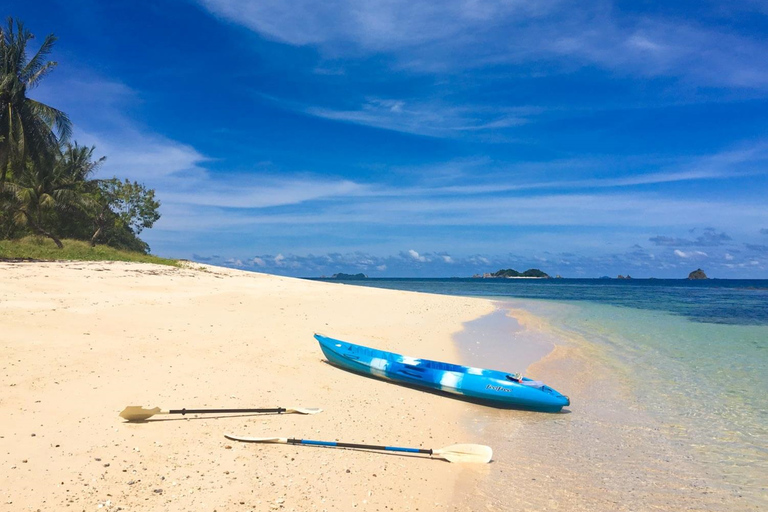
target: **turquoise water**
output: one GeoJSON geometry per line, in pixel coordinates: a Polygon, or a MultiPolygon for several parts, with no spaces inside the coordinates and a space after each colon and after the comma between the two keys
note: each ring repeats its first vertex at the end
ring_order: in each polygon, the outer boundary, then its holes
{"type": "Polygon", "coordinates": [[[568,308],[553,303],[527,304],[526,309],[543,316],[560,329],[576,333],[605,349],[623,371],[640,405],[658,420],[668,437],[688,446],[699,463],[717,469],[725,481],[758,498],[768,496],[768,326],[703,323],[663,311],[620,307],[597,303],[583,302],[568,308]]]}
{"type": "MultiPolygon", "coordinates": [[[[701,475],[709,488],[718,487],[736,500],[723,510],[742,509],[734,503],[742,503],[750,509],[768,506],[768,281],[588,280],[371,279],[347,284],[455,295],[495,298],[544,318],[567,338],[577,338],[596,347],[609,361],[612,375],[631,391],[629,403],[656,420],[649,428],[658,428],[664,440],[680,448],[680,460],[690,460],[689,480],[701,475]]],[[[583,414],[586,422],[589,404],[573,403],[570,416],[583,414]]],[[[552,436],[557,435],[558,427],[552,427],[552,436]]],[[[561,391],[568,394],[567,381],[561,391]]]]}

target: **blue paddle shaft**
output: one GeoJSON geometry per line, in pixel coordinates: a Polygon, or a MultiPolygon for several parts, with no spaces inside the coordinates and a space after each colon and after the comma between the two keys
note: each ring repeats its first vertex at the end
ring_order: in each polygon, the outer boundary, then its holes
{"type": "Polygon", "coordinates": [[[289,439],[286,441],[290,444],[298,444],[322,446],[352,448],[400,452],[419,453],[432,455],[433,451],[430,449],[409,448],[373,445],[357,444],[337,442],[320,441],[300,439],[289,439]]]}

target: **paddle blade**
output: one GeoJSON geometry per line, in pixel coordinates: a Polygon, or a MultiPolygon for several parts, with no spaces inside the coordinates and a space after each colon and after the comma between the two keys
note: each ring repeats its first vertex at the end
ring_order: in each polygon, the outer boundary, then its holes
{"type": "Polygon", "coordinates": [[[236,436],[229,434],[225,434],[225,437],[232,440],[243,442],[269,443],[287,443],[288,439],[286,438],[272,437],[262,438],[246,437],[236,436]]]}
{"type": "Polygon", "coordinates": [[[318,408],[286,408],[286,413],[296,413],[300,414],[311,415],[316,414],[322,412],[322,409],[318,408]]]}
{"type": "Polygon", "coordinates": [[[492,457],[492,449],[488,446],[473,444],[456,444],[441,449],[433,450],[433,454],[445,459],[453,463],[487,463],[491,461],[492,457]]]}
{"type": "Polygon", "coordinates": [[[157,414],[164,413],[158,406],[152,409],[146,409],[140,406],[127,406],[119,415],[123,418],[129,421],[140,421],[145,420],[157,414]]]}

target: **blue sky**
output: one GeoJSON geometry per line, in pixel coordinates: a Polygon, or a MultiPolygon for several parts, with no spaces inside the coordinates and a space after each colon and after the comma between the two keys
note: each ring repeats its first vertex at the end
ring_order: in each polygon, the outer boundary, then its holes
{"type": "Polygon", "coordinates": [[[768,6],[759,0],[654,2],[482,1],[310,1],[182,0],[126,2],[15,0],[2,11],[22,19],[39,38],[53,31],[59,38],[54,56],[60,67],[29,95],[70,113],[78,142],[94,145],[108,159],[101,173],[137,180],[157,190],[163,218],[143,236],[154,253],[286,275],[310,276],[363,272],[371,276],[464,276],[506,268],[535,268],[572,278],[624,274],[640,277],[683,277],[700,266],[712,277],[768,277],[768,6]]]}

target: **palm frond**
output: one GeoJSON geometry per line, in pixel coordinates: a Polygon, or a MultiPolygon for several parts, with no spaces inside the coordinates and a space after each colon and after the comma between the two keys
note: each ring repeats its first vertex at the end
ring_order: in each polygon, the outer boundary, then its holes
{"type": "Polygon", "coordinates": [[[24,210],[16,210],[13,215],[14,221],[17,225],[22,226],[26,225],[27,223],[27,218],[24,210]]]}
{"type": "Polygon", "coordinates": [[[72,130],[71,122],[67,114],[59,110],[29,98],[26,98],[24,106],[29,109],[34,116],[44,120],[51,128],[55,127],[59,135],[59,139],[66,141],[70,138],[72,130]]]}
{"type": "Polygon", "coordinates": [[[72,130],[71,123],[66,113],[26,97],[27,90],[36,87],[46,75],[55,68],[56,63],[47,61],[57,38],[52,34],[46,37],[40,47],[31,59],[27,59],[27,44],[34,36],[20,21],[8,16],[5,26],[0,27],[0,137],[4,141],[0,145],[0,182],[5,181],[10,168],[11,175],[19,172],[29,158],[37,162],[50,161],[58,152],[59,143],[69,140],[72,130]]]}
{"type": "Polygon", "coordinates": [[[45,39],[36,53],[26,64],[20,71],[19,75],[22,80],[27,83],[27,87],[31,88],[37,85],[35,81],[30,79],[51,62],[45,63],[44,60],[52,51],[57,38],[54,34],[49,34],[45,39]]]}
{"type": "Polygon", "coordinates": [[[52,71],[57,66],[58,62],[49,61],[34,73],[29,76],[24,78],[26,89],[30,90],[36,87],[43,78],[52,71]]]}
{"type": "Polygon", "coordinates": [[[34,38],[34,35],[28,30],[24,26],[23,22],[16,20],[16,35],[13,34],[13,19],[9,17],[9,31],[11,34],[11,42],[15,50],[13,55],[15,60],[12,63],[17,71],[22,69],[27,60],[26,53],[26,48],[28,41],[34,38]]]}
{"type": "Polygon", "coordinates": [[[47,193],[43,193],[40,197],[38,201],[39,206],[44,209],[52,209],[56,205],[56,201],[52,195],[47,193]]]}

